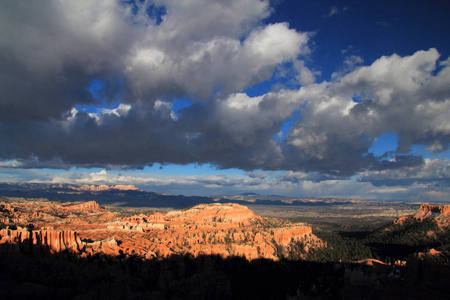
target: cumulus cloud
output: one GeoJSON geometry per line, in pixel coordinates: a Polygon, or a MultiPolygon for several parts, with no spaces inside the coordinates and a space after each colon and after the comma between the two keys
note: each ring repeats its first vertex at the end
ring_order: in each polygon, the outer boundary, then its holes
{"type": "MultiPolygon", "coordinates": [[[[220,168],[237,168],[245,170],[289,171],[275,180],[283,180],[287,189],[306,181],[313,191],[322,182],[345,179],[356,174],[364,174],[359,184],[382,182],[412,171],[416,177],[449,179],[447,171],[436,177],[427,174],[431,162],[409,153],[412,146],[421,145],[435,153],[447,151],[450,140],[450,60],[442,60],[436,49],[422,50],[407,56],[385,56],[364,67],[361,56],[346,56],[343,70],[329,82],[316,83],[316,73],[304,65],[309,52],[310,35],[291,29],[286,22],[264,25],[261,21],[271,13],[268,1],[253,0],[219,1],[194,0],[184,1],[147,1],[132,3],[113,1],[54,1],[37,4],[33,1],[9,1],[0,3],[0,136],[3,142],[0,146],[1,167],[18,168],[50,167],[68,169],[72,167],[139,168],[156,163],[209,163],[220,168]],[[243,92],[247,87],[271,78],[278,67],[290,63],[301,86],[297,89],[282,89],[252,98],[243,92]],[[368,152],[377,137],[387,133],[398,134],[399,144],[390,161],[368,152]],[[174,113],[173,100],[180,98],[189,99],[193,104],[174,113]],[[88,89],[93,80],[103,81],[100,97],[88,89]],[[289,128],[284,127],[296,114],[300,115],[289,128]],[[94,112],[82,108],[89,105],[99,108],[94,112]]],[[[249,186],[266,177],[249,172],[249,186]]],[[[208,186],[224,186],[224,180],[209,180],[208,186]]],[[[434,164],[447,162],[433,159],[434,164]]]]}
{"type": "Polygon", "coordinates": [[[409,186],[418,183],[424,183],[436,185],[443,185],[450,186],[450,160],[446,158],[440,159],[433,159],[425,158],[423,164],[419,165],[406,166],[394,169],[387,169],[379,171],[372,171],[362,175],[360,180],[370,182],[377,186],[394,186],[398,185],[409,186]]]}
{"type": "MultiPolygon", "coordinates": [[[[270,78],[276,66],[285,61],[294,60],[299,55],[307,52],[308,35],[289,29],[286,23],[276,23],[252,30],[242,43],[238,37],[232,37],[228,35],[218,35],[207,39],[189,40],[183,45],[178,45],[178,47],[155,44],[153,37],[148,42],[134,49],[127,60],[126,75],[129,80],[133,95],[138,99],[181,95],[185,95],[205,101],[209,99],[216,90],[222,91],[223,94],[239,91],[246,87],[270,78]]],[[[173,44],[179,44],[179,40],[174,38],[173,44]]]]}
{"type": "Polygon", "coordinates": [[[415,165],[422,165],[422,158],[409,155],[401,155],[410,152],[413,145],[426,145],[430,151],[447,151],[449,142],[448,120],[449,114],[449,93],[444,92],[445,88],[441,81],[450,82],[450,77],[446,75],[447,67],[443,67],[435,74],[439,54],[434,48],[427,51],[419,51],[410,56],[402,57],[395,55],[380,58],[371,65],[360,67],[337,80],[326,85],[322,84],[322,90],[302,109],[302,117],[291,129],[287,138],[287,144],[291,146],[296,155],[304,158],[303,162],[313,163],[314,170],[336,170],[338,174],[347,172],[353,173],[367,168],[374,169],[386,167],[392,168],[407,163],[415,165]],[[368,152],[376,137],[389,132],[399,135],[399,143],[395,154],[399,158],[388,165],[381,162],[368,152]]]}
{"type": "Polygon", "coordinates": [[[449,98],[448,87],[444,87],[443,82],[450,83],[450,78],[447,67],[438,70],[436,75],[432,74],[436,70],[439,54],[435,48],[427,51],[418,51],[414,55],[403,57],[396,55],[380,58],[368,67],[362,67],[349,74],[333,87],[336,92],[349,95],[362,95],[366,99],[352,108],[352,114],[356,117],[365,117],[367,126],[365,131],[371,135],[375,135],[381,132],[396,132],[400,138],[397,152],[408,153],[412,145],[425,145],[432,151],[444,151],[448,149],[449,139],[448,121],[445,121],[449,115],[449,98]]]}
{"type": "Polygon", "coordinates": [[[85,90],[91,80],[97,78],[108,78],[114,93],[114,76],[122,77],[128,91],[127,101],[154,101],[157,96],[185,95],[205,99],[218,89],[235,90],[270,76],[270,70],[283,60],[294,58],[301,52],[300,45],[308,41],[306,35],[288,29],[286,24],[277,24],[255,29],[255,25],[269,14],[268,2],[256,0],[234,1],[206,1],[198,0],[184,1],[182,5],[176,1],[132,3],[103,0],[94,2],[85,0],[63,2],[50,0],[44,3],[8,1],[0,5],[0,47],[1,85],[0,122],[16,122],[23,119],[42,120],[57,118],[76,105],[95,104],[95,99],[85,90]],[[164,8],[167,14],[163,16],[153,16],[148,11],[159,7],[164,8]],[[256,46],[267,47],[269,51],[262,53],[256,46]],[[163,18],[159,25],[157,17],[163,18]],[[271,39],[278,39],[274,44],[271,39]]]}

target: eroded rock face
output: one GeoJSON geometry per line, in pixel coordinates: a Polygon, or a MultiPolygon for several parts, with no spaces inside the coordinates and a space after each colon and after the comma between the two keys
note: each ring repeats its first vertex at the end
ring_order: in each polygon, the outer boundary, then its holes
{"type": "Polygon", "coordinates": [[[250,260],[260,258],[278,259],[281,253],[287,253],[292,243],[301,242],[306,250],[324,246],[323,242],[312,234],[312,228],[304,224],[290,224],[279,227],[274,226],[255,214],[245,206],[234,204],[201,204],[185,210],[179,210],[166,213],[142,214],[125,217],[121,217],[109,210],[101,207],[94,201],[64,205],[46,201],[37,201],[13,199],[7,203],[0,203],[0,220],[5,228],[0,231],[0,243],[4,248],[10,245],[24,245],[44,247],[52,252],[68,250],[83,256],[99,253],[110,255],[137,255],[144,258],[165,257],[175,254],[189,254],[195,256],[202,254],[216,254],[225,257],[232,255],[241,256],[250,260]],[[280,247],[287,251],[279,251],[280,247]]]}
{"type": "Polygon", "coordinates": [[[38,251],[42,248],[47,249],[50,253],[61,252],[59,251],[69,250],[73,252],[78,252],[83,249],[83,243],[78,236],[76,232],[68,230],[55,230],[54,228],[50,228],[35,230],[30,230],[26,228],[17,227],[16,229],[0,229],[0,244],[5,244],[14,245],[13,251],[23,251],[31,253],[38,251]]]}
{"type": "Polygon", "coordinates": [[[116,185],[112,186],[104,185],[97,185],[99,186],[94,185],[90,185],[84,184],[86,185],[76,186],[69,186],[70,189],[78,191],[100,191],[117,190],[121,190],[125,191],[132,190],[139,190],[138,188],[133,185],[116,185]]]}
{"type": "Polygon", "coordinates": [[[94,201],[87,201],[89,202],[84,202],[62,207],[64,210],[74,212],[99,212],[101,211],[101,207],[94,201]]]}
{"type": "Polygon", "coordinates": [[[450,205],[440,205],[422,204],[418,212],[415,216],[415,218],[419,219],[423,219],[429,217],[439,217],[437,216],[449,217],[450,211],[450,205]]]}
{"type": "Polygon", "coordinates": [[[450,226],[450,205],[440,205],[426,204],[422,204],[416,214],[412,216],[406,217],[401,217],[393,222],[397,224],[402,224],[408,220],[412,219],[421,221],[429,218],[433,218],[437,221],[440,226],[450,226]]]}

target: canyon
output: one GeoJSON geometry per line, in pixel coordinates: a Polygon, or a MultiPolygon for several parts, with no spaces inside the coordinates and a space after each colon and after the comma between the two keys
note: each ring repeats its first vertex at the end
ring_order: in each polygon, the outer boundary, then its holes
{"type": "Polygon", "coordinates": [[[286,256],[289,251],[301,245],[301,253],[307,253],[312,249],[323,247],[327,244],[313,234],[311,226],[304,223],[294,223],[257,216],[245,206],[231,203],[200,204],[187,209],[162,212],[131,214],[123,210],[113,210],[99,205],[94,201],[74,203],[62,203],[41,199],[5,198],[0,203],[0,222],[3,227],[0,231],[0,250],[4,252],[22,251],[26,253],[37,254],[47,251],[51,253],[66,251],[85,257],[100,254],[115,256],[138,256],[146,259],[155,258],[165,258],[175,254],[189,255],[195,257],[202,255],[238,256],[250,260],[262,258],[277,260],[286,256]]]}
{"type": "Polygon", "coordinates": [[[417,205],[418,210],[377,229],[359,241],[345,237],[340,240],[309,224],[259,216],[246,206],[234,203],[220,203],[198,204],[182,209],[163,211],[147,208],[122,208],[101,205],[95,201],[67,202],[34,198],[0,197],[0,289],[7,291],[6,298],[35,299],[196,299],[202,298],[239,299],[420,299],[448,299],[447,283],[450,278],[447,223],[449,215],[448,205],[417,205]],[[402,245],[413,252],[407,257],[392,255],[393,245],[398,250],[402,245]],[[375,256],[365,250],[368,246],[380,256],[375,256]],[[382,255],[385,248],[389,255],[382,255]]]}

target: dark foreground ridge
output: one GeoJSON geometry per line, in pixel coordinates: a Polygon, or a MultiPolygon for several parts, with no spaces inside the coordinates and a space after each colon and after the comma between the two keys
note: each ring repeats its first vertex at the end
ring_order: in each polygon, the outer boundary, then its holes
{"type": "Polygon", "coordinates": [[[429,261],[409,261],[406,268],[394,268],[388,265],[373,263],[319,263],[315,262],[259,259],[250,261],[240,257],[202,256],[197,257],[176,255],[163,259],[152,259],[148,260],[135,256],[116,256],[98,255],[82,258],[68,251],[51,254],[43,250],[40,255],[2,251],[0,258],[0,287],[6,299],[448,299],[450,274],[449,268],[429,261]]]}

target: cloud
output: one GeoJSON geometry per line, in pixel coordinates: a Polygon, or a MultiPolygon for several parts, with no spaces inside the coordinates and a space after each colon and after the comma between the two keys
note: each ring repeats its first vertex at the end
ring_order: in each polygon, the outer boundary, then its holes
{"type": "MultiPolygon", "coordinates": [[[[152,99],[157,96],[164,97],[180,95],[185,95],[205,101],[209,100],[215,91],[221,91],[224,96],[270,78],[276,66],[282,62],[296,59],[299,54],[306,54],[309,50],[306,45],[309,39],[307,33],[299,33],[288,28],[286,23],[276,23],[252,30],[242,43],[238,37],[216,35],[206,40],[190,40],[176,48],[172,45],[154,45],[154,40],[135,49],[127,60],[126,73],[134,97],[138,99],[152,99]]],[[[179,44],[179,40],[174,38],[173,44],[179,44]]]]}
{"type": "Polygon", "coordinates": [[[329,18],[333,16],[341,13],[348,10],[348,7],[346,7],[340,8],[336,6],[332,6],[329,12],[322,17],[327,18],[329,18]]]}
{"type": "Polygon", "coordinates": [[[265,179],[268,175],[264,172],[248,172],[245,174],[251,178],[256,178],[265,179]]]}
{"type": "Polygon", "coordinates": [[[308,68],[305,65],[304,61],[299,60],[294,63],[294,68],[297,72],[297,74],[296,78],[301,85],[306,86],[304,85],[309,85],[315,83],[315,78],[317,74],[317,73],[312,71],[308,68]]]}
{"type": "MultiPolygon", "coordinates": [[[[449,142],[448,117],[449,94],[441,81],[449,82],[450,78],[447,74],[447,68],[443,67],[434,74],[439,56],[435,48],[427,51],[419,51],[410,56],[402,57],[395,55],[378,59],[372,65],[360,67],[328,85],[321,85],[322,90],[308,101],[302,110],[302,117],[291,129],[287,137],[287,143],[295,154],[303,158],[304,170],[313,171],[329,172],[334,169],[338,174],[353,173],[368,168],[379,168],[381,163],[367,151],[376,137],[391,131],[399,136],[399,144],[395,155],[410,152],[413,145],[426,145],[429,151],[447,151],[449,142]]],[[[422,162],[413,157],[398,156],[397,160],[391,163],[390,169],[408,160],[416,164],[422,162]]]]}
{"type": "MultiPolygon", "coordinates": [[[[268,1],[250,0],[223,1],[189,0],[182,4],[177,1],[147,1],[131,4],[115,1],[82,1],[62,2],[54,0],[39,4],[32,1],[8,1],[0,4],[0,130],[2,168],[52,168],[69,169],[73,167],[119,169],[143,168],[154,163],[201,164],[209,163],[220,168],[238,168],[243,170],[288,171],[272,182],[284,181],[282,188],[295,189],[303,182],[311,190],[361,174],[360,186],[385,184],[410,172],[417,183],[421,177],[441,182],[449,178],[446,172],[434,178],[426,172],[431,163],[422,157],[410,154],[412,146],[421,145],[433,153],[447,152],[450,141],[450,60],[441,60],[437,49],[422,50],[407,56],[383,56],[367,66],[359,55],[347,56],[343,61],[344,69],[329,82],[316,82],[316,73],[304,65],[310,52],[310,34],[289,29],[287,22],[264,25],[261,21],[271,13],[268,1]],[[252,98],[243,92],[246,88],[271,78],[284,64],[291,64],[300,88],[282,89],[252,98]],[[390,161],[368,152],[376,138],[387,133],[398,134],[399,144],[390,161]],[[177,99],[188,99],[193,104],[174,113],[172,102],[177,99]],[[88,92],[93,80],[104,82],[99,97],[88,92]],[[294,115],[298,115],[290,128],[286,126],[294,115]]],[[[209,179],[201,182],[215,187],[239,184],[222,179],[209,179]]],[[[248,173],[251,180],[244,183],[254,186],[271,178],[248,173]]],[[[434,164],[447,162],[437,159],[434,164]]]]}
{"type": "MultiPolygon", "coordinates": [[[[4,168],[2,172],[2,180],[15,182],[20,181],[27,181],[41,183],[103,184],[113,185],[120,184],[133,184],[142,189],[158,192],[175,194],[198,195],[236,194],[246,192],[253,192],[274,195],[284,195],[298,197],[321,197],[358,198],[386,200],[400,200],[423,201],[427,199],[431,201],[446,201],[445,196],[450,195],[450,188],[443,179],[435,182],[420,180],[407,185],[399,180],[396,185],[390,185],[388,175],[384,178],[388,184],[372,183],[368,180],[344,180],[340,178],[325,177],[319,178],[320,174],[286,171],[288,172],[260,172],[256,173],[251,172],[241,175],[221,174],[220,170],[216,170],[216,174],[210,175],[185,176],[179,175],[163,175],[147,171],[136,171],[122,172],[115,170],[106,170],[92,171],[80,169],[74,169],[67,171],[46,172],[33,169],[18,169],[4,168]]],[[[436,161],[430,164],[426,169],[431,170],[434,164],[440,164],[436,161]]],[[[371,173],[379,179],[386,175],[371,173]]],[[[360,176],[370,176],[369,171],[360,176]]],[[[418,179],[421,174],[416,174],[418,179]]],[[[402,176],[408,176],[405,172],[402,176]]]]}
{"type": "Polygon", "coordinates": [[[365,116],[368,127],[365,132],[372,134],[379,132],[394,132],[398,134],[400,139],[397,152],[408,153],[413,144],[425,145],[432,151],[444,151],[448,148],[450,131],[446,120],[449,110],[449,89],[441,83],[445,82],[449,84],[450,78],[446,67],[438,70],[436,75],[432,75],[437,67],[437,61],[439,54],[434,48],[427,51],[418,51],[413,55],[401,58],[397,55],[380,58],[369,67],[362,67],[344,77],[332,88],[338,93],[358,95],[362,95],[366,100],[356,105],[352,110],[352,114],[356,117],[365,116]]]}
{"type": "Polygon", "coordinates": [[[15,2],[13,1],[0,4],[0,74],[2,85],[0,89],[0,122],[15,122],[53,118],[60,118],[61,114],[69,110],[75,105],[91,104],[95,101],[85,89],[91,80],[97,76],[104,76],[116,67],[116,58],[125,54],[130,40],[136,35],[126,21],[127,11],[119,9],[118,5],[110,1],[74,1],[62,3],[58,1],[48,1],[41,3],[30,1],[15,2]]]}
{"type": "Polygon", "coordinates": [[[0,122],[17,122],[23,120],[39,120],[58,119],[75,105],[98,104],[86,88],[93,79],[107,78],[114,92],[114,76],[121,76],[128,92],[126,101],[155,101],[156,96],[169,96],[187,94],[191,97],[206,98],[217,89],[234,90],[270,75],[270,69],[283,60],[294,57],[300,49],[292,49],[300,43],[306,41],[306,37],[289,30],[286,25],[278,24],[255,30],[254,26],[269,14],[268,2],[256,0],[232,1],[227,2],[191,0],[180,5],[176,2],[168,1],[163,3],[146,1],[129,4],[119,1],[100,0],[95,2],[85,0],[64,2],[53,0],[41,4],[30,1],[2,3],[0,7],[1,22],[0,61],[2,84],[0,91],[0,122]],[[253,42],[276,37],[283,38],[281,45],[272,45],[268,57],[259,57],[239,70],[242,74],[223,72],[228,63],[238,65],[254,54],[251,41],[244,46],[240,41],[252,36],[253,42]],[[146,14],[153,7],[164,7],[167,12],[161,23],[157,26],[157,16],[146,14]],[[217,63],[217,68],[210,68],[212,60],[217,63]],[[248,67],[250,73],[244,74],[248,67]]]}
{"type": "MultiPolygon", "coordinates": [[[[126,185],[134,185],[140,188],[159,192],[190,195],[206,195],[219,194],[225,191],[239,193],[246,191],[263,190],[268,188],[273,184],[262,180],[265,178],[254,178],[246,176],[220,174],[220,172],[214,175],[181,176],[177,175],[166,175],[150,174],[146,172],[129,172],[125,173],[114,171],[108,171],[104,169],[96,172],[72,171],[52,173],[41,172],[34,170],[21,171],[22,180],[26,178],[31,182],[53,184],[62,183],[98,185],[102,184],[111,185],[123,184],[126,185]]],[[[17,178],[20,174],[15,174],[17,178]]]]}
{"type": "MultiPolygon", "coordinates": [[[[395,168],[406,161],[407,157],[400,156],[388,165],[367,152],[377,136],[392,131],[398,133],[400,142],[398,152],[404,152],[403,148],[416,144],[424,144],[434,151],[446,150],[450,133],[446,123],[449,101],[434,97],[443,93],[447,65],[435,75],[431,74],[438,57],[437,52],[433,49],[402,58],[395,55],[375,61],[371,66],[358,68],[336,82],[308,85],[296,90],[284,90],[253,98],[241,93],[232,94],[223,99],[217,98],[183,109],[178,118],[174,118],[170,103],[158,100],[151,104],[123,104],[114,109],[105,109],[97,114],[74,110],[63,119],[49,122],[36,122],[29,126],[19,123],[0,128],[0,134],[8,143],[0,149],[0,154],[6,159],[27,159],[33,157],[41,162],[59,161],[63,164],[84,166],[121,165],[140,167],[156,162],[185,164],[191,162],[212,163],[223,168],[230,168],[318,172],[335,176],[350,176],[365,169],[395,168]],[[279,132],[284,121],[290,118],[295,110],[300,110],[302,116],[291,128],[282,142],[276,142],[273,137],[279,132]],[[358,103],[353,100],[352,95],[364,93],[364,100],[358,103]],[[396,74],[395,78],[385,79],[392,73],[396,74]]],[[[421,159],[410,157],[408,161],[421,164],[421,159]]]]}
{"type": "Polygon", "coordinates": [[[407,165],[400,168],[392,169],[388,169],[377,171],[371,171],[361,175],[360,181],[370,182],[376,186],[410,186],[416,183],[429,184],[437,186],[450,186],[450,160],[446,158],[440,159],[431,159],[425,158],[423,164],[417,165],[407,165]]]}

